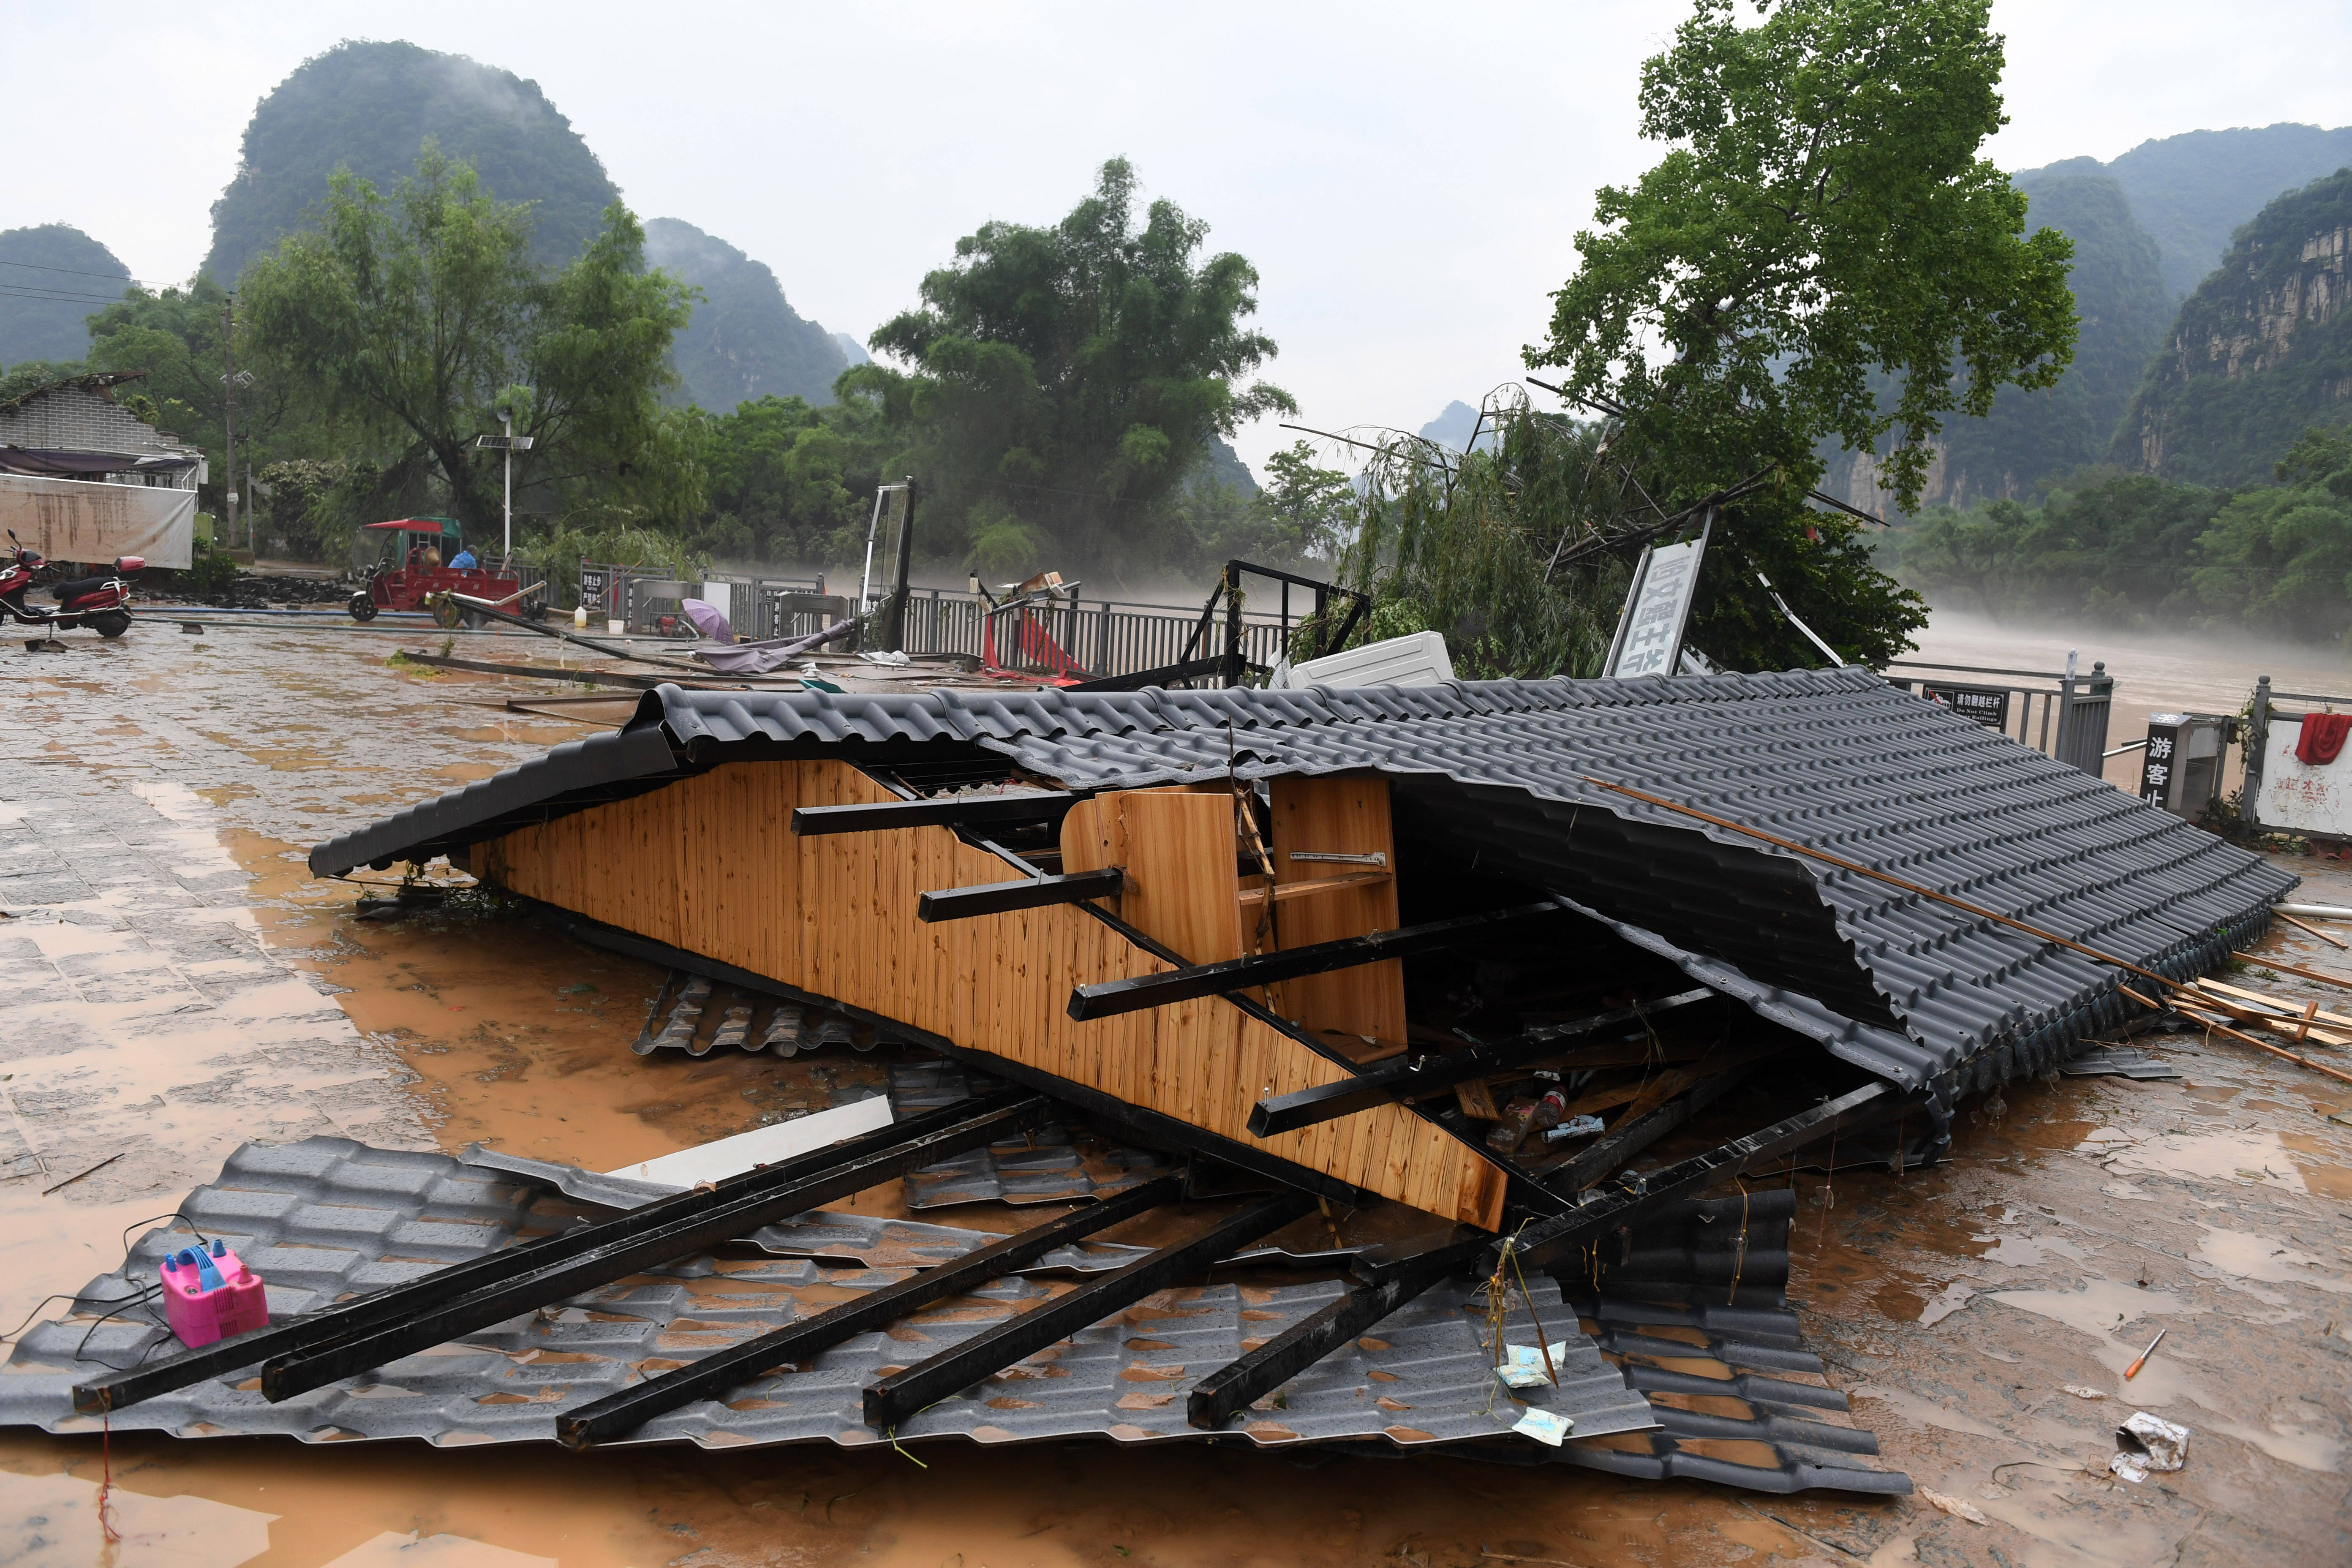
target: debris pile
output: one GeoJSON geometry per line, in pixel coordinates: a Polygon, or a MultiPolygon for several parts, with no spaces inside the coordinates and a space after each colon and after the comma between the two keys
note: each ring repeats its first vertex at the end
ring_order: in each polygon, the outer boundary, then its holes
{"type": "MultiPolygon", "coordinates": [[[[723,1444],[1099,1437],[1417,1448],[1788,1490],[1906,1491],[1826,1384],[1785,1302],[1791,1196],[1727,1184],[1816,1157],[1905,1168],[1942,1157],[1961,1100],[2074,1061],[2099,1034],[2179,1004],[2318,1039],[2334,1022],[2197,980],[2260,932],[2293,879],[2154,808],[1853,668],[1774,676],[1191,692],[646,692],[629,722],[316,847],[318,875],[441,858],[583,939],[672,969],[635,1042],[640,1055],[877,1050],[893,1062],[889,1121],[756,1167],[657,1188],[505,1157],[394,1154],[334,1141],[241,1152],[184,1221],[217,1226],[271,1286],[274,1328],[178,1354],[141,1316],[38,1329],[23,1342],[0,1416],[68,1431],[94,1415],[177,1431],[723,1444]],[[975,1200],[1084,1203],[1003,1237],[927,1226],[851,1240],[858,1269],[801,1244],[854,1223],[824,1206],[889,1182],[919,1210],[975,1200]]],[[[142,1268],[192,1236],[156,1232],[89,1299],[129,1305],[142,1268]]],[[[2137,1052],[2105,1050],[2096,1071],[2142,1071],[2137,1052]]]]}

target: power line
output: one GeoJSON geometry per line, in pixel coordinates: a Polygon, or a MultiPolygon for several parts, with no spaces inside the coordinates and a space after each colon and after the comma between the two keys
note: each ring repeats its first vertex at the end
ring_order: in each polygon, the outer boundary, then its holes
{"type": "Polygon", "coordinates": [[[0,283],[0,294],[11,297],[75,302],[92,302],[110,305],[123,302],[121,296],[98,296],[41,290],[0,283]]]}
{"type": "Polygon", "coordinates": [[[0,258],[0,266],[8,266],[63,273],[75,276],[90,277],[162,287],[170,285],[158,283],[154,280],[139,279],[127,273],[110,273],[63,268],[0,258]]]}

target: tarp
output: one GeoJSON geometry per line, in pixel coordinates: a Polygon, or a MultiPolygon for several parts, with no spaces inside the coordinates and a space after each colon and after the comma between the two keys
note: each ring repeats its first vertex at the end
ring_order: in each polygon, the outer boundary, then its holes
{"type": "Polygon", "coordinates": [[[0,526],[14,531],[22,543],[53,562],[105,564],[122,555],[142,556],[150,566],[183,570],[191,566],[196,493],[193,490],[0,474],[0,526]]]}

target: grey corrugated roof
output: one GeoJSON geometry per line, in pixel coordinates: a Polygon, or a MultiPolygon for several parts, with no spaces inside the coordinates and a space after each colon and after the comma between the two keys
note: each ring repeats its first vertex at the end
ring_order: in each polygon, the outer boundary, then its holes
{"type": "Polygon", "coordinates": [[[1435,687],[1116,693],[938,691],[901,695],[654,690],[623,732],[582,742],[573,763],[530,763],[313,851],[313,868],[337,871],[375,858],[436,853],[571,807],[582,789],[645,788],[723,759],[823,753],[873,763],[993,753],[1078,791],[1149,784],[1237,772],[1247,777],[1376,771],[1390,778],[1401,834],[1556,893],[1864,1069],[1932,1094],[1940,1112],[1964,1090],[2048,1065],[2120,1014],[2113,970],[1992,922],[1592,785],[1587,775],[1639,789],[2007,913],[2146,966],[2183,975],[2210,965],[2264,927],[2269,904],[2295,881],[2247,852],[1859,669],[1623,681],[1455,682],[1435,687]],[[673,754],[664,770],[650,748],[657,736],[673,754]]]}
{"type": "MultiPolygon", "coordinates": [[[[816,1212],[748,1238],[776,1256],[752,1260],[689,1257],[277,1405],[265,1400],[247,1370],[113,1412],[110,1426],[196,1436],[278,1435],[316,1441],[409,1437],[446,1445],[553,1439],[556,1417],[616,1389],[834,1304],[843,1292],[879,1288],[994,1239],[981,1232],[816,1212]],[[845,1256],[894,1266],[832,1268],[810,1260],[845,1256]]],[[[192,1192],[172,1226],[142,1236],[122,1268],[84,1288],[86,1303],[130,1302],[167,1253],[202,1235],[221,1237],[266,1281],[273,1321],[404,1281],[509,1244],[518,1234],[563,1228],[579,1212],[541,1183],[428,1152],[381,1150],[335,1137],[239,1148],[215,1184],[192,1192]]],[[[1164,1290],[918,1415],[897,1436],[1002,1442],[1083,1436],[1128,1442],[1203,1439],[1184,1419],[1192,1385],[1347,1289],[1339,1278],[1263,1285],[1224,1265],[1225,1281],[1164,1290]]],[[[1409,1447],[1503,1438],[1519,1413],[1494,1379],[1475,1281],[1441,1285],[1288,1384],[1284,1407],[1261,1409],[1229,1434],[1267,1447],[1352,1438],[1409,1447]]],[[[941,1351],[1057,1287],[1017,1275],[838,1345],[802,1370],[763,1377],[656,1419],[631,1440],[719,1447],[815,1441],[857,1447],[885,1440],[861,1420],[862,1390],[880,1373],[941,1351]]],[[[0,1425],[95,1432],[99,1421],[72,1414],[70,1388],[102,1364],[123,1368],[171,1348],[162,1326],[133,1307],[125,1320],[44,1321],[20,1336],[0,1380],[0,1425]]],[[[1531,1403],[1571,1415],[1580,1436],[1623,1434],[1657,1426],[1651,1405],[1564,1318],[1556,1284],[1541,1278],[1532,1287],[1546,1329],[1570,1347],[1559,1386],[1522,1392],[1531,1403]]],[[[1089,1254],[1029,1274],[1067,1273],[1129,1261],[1129,1250],[1092,1244],[1089,1254]]],[[[1508,1324],[1513,1341],[1534,1343],[1523,1305],[1508,1324]]]]}
{"type": "Polygon", "coordinates": [[[1821,1488],[1900,1495],[1913,1489],[1907,1477],[1867,1462],[1879,1452],[1875,1435],[1853,1424],[1846,1394],[1829,1385],[1820,1358],[1804,1346],[1798,1317],[1785,1304],[1795,1193],[1784,1187],[1678,1205],[1634,1226],[1622,1249],[1614,1237],[1555,1271],[1563,1293],[1603,1352],[1652,1403],[1661,1426],[1587,1449],[1583,1463],[1630,1476],[1713,1480],[1760,1490],[1788,1492],[1821,1488]]]}

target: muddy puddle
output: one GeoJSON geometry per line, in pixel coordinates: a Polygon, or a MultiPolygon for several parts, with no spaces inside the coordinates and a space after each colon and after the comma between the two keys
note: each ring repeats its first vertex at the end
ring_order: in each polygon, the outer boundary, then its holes
{"type": "MultiPolygon", "coordinates": [[[[1732,1563],[2298,1563],[2352,1560],[2345,1526],[2352,1437],[2352,1090],[2216,1041],[2147,1037],[2183,1079],[2028,1081],[1963,1114],[1952,1161],[1904,1174],[1798,1172],[1791,1305],[1888,1466],[1982,1515],[1982,1524],[1916,1499],[1787,1498],[1431,1458],[1374,1459],[1206,1447],[1047,1446],[603,1451],[126,1437],[111,1442],[0,1432],[0,1563],[321,1565],[982,1564],[1732,1563]],[[2131,1489],[2105,1473],[2116,1421],[2144,1407],[2192,1428],[2189,1468],[2131,1489]],[[118,1545],[100,1538],[95,1499],[110,1465],[118,1545]],[[2137,1379],[2121,1373],[2160,1328],[2168,1338],[2137,1379]]],[[[388,668],[389,640],[224,631],[179,640],[144,629],[121,643],[18,664],[36,735],[1,771],[0,927],[0,1328],[116,1264],[124,1228],[165,1214],[243,1141],[332,1134],[456,1152],[476,1142],[604,1171],[808,1111],[881,1079],[879,1055],[635,1057],[628,1049],[662,975],[497,909],[460,903],[383,922],[358,918],[359,888],[309,878],[307,846],[467,779],[486,776],[593,727],[503,710],[506,700],[580,691],[551,681],[388,668]]],[[[923,1219],[1003,1231],[1048,1213],[984,1205],[923,1213],[923,1219]]],[[[2265,949],[2285,961],[2352,973],[2347,956],[2292,931],[2265,949]]],[[[2328,868],[2308,896],[2352,904],[2352,880],[2328,868]]],[[[903,1214],[895,1184],[841,1206],[903,1214]]],[[[2292,981],[2241,980],[2302,998],[2292,981]]]]}

